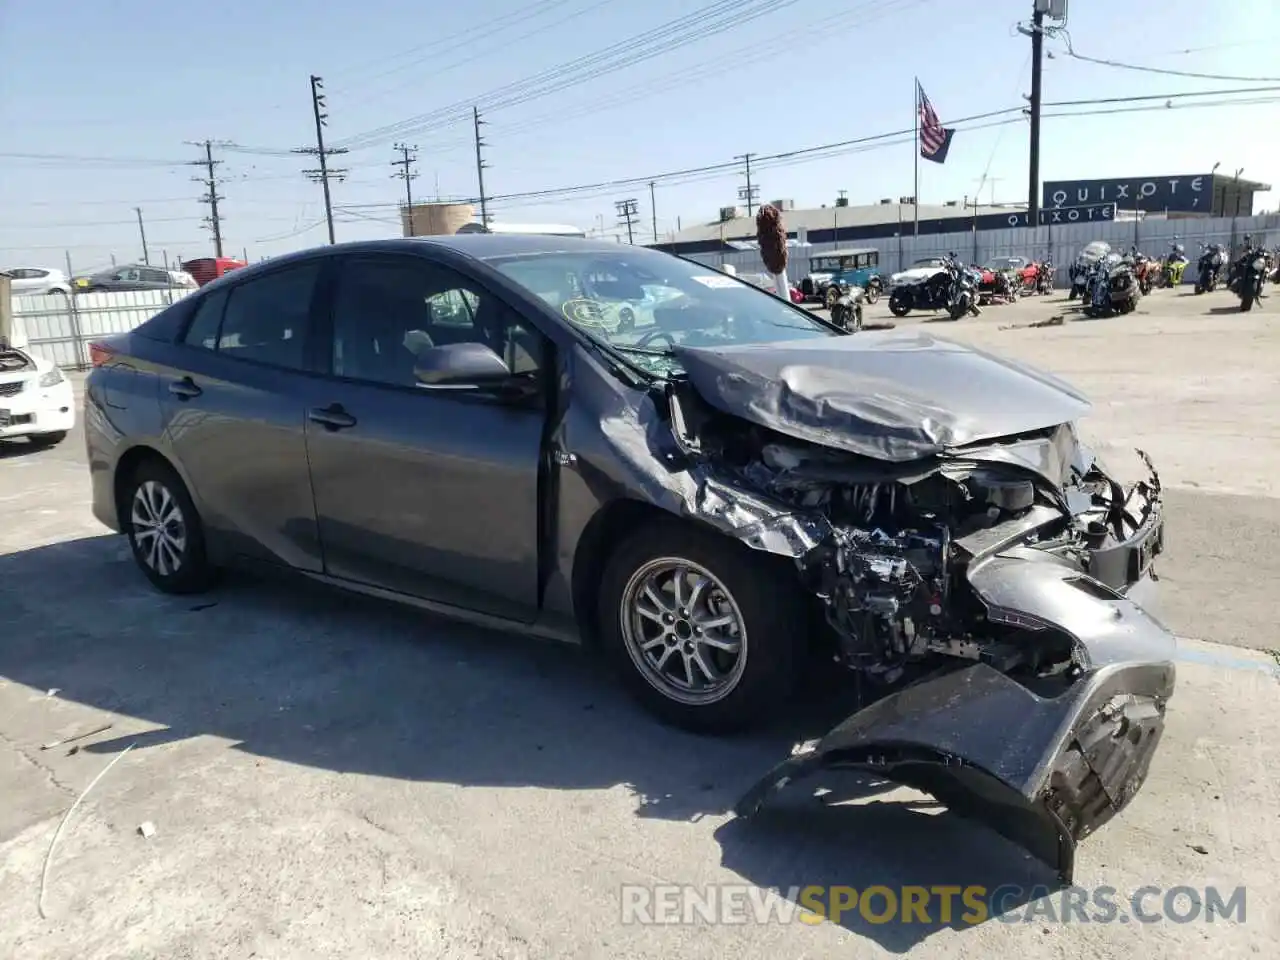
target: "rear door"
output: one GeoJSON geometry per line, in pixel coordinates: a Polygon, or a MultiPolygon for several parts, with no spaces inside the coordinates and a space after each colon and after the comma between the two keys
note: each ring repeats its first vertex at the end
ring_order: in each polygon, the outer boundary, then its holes
{"type": "Polygon", "coordinates": [[[318,573],[321,564],[305,448],[306,411],[317,404],[323,383],[314,373],[312,316],[325,257],[316,257],[287,265],[201,297],[175,355],[180,359],[164,375],[160,386],[167,441],[195,494],[207,526],[223,536],[233,553],[318,573]]]}
{"type": "Polygon", "coordinates": [[[425,257],[408,254],[363,254],[340,257],[329,315],[332,377],[308,424],[308,454],[326,572],[337,577],[518,620],[532,620],[538,601],[538,511],[545,402],[546,345],[539,333],[480,283],[425,257]],[[530,400],[505,399],[495,390],[425,389],[414,378],[415,351],[425,347],[466,341],[486,342],[540,388],[530,400]]]}

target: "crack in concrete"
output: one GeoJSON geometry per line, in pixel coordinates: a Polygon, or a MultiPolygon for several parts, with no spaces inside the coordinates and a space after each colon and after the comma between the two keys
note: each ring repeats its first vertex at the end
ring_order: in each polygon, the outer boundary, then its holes
{"type": "Polygon", "coordinates": [[[42,772],[50,783],[55,787],[73,797],[77,796],[77,791],[73,788],[60,780],[55,771],[46,764],[42,762],[27,749],[0,730],[0,740],[13,749],[17,755],[42,772]]]}

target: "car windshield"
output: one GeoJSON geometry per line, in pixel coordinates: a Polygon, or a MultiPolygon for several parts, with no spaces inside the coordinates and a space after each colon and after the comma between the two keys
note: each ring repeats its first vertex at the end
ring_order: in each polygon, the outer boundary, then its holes
{"type": "Polygon", "coordinates": [[[762,343],[841,335],[803,310],[752,284],[708,267],[658,252],[637,248],[616,252],[595,250],[500,258],[488,262],[560,313],[566,321],[592,338],[626,355],[636,366],[658,377],[682,372],[672,352],[674,346],[717,346],[762,343]]]}
{"type": "Polygon", "coordinates": [[[913,262],[912,268],[926,267],[941,266],[943,262],[941,258],[925,258],[913,262]]]}

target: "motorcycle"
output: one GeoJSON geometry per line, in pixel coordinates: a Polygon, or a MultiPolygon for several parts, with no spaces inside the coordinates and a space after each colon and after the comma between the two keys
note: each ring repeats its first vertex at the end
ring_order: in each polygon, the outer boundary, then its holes
{"type": "Polygon", "coordinates": [[[1153,259],[1139,252],[1135,244],[1130,250],[1129,259],[1141,293],[1144,297],[1150,293],[1155,281],[1155,276],[1158,271],[1158,265],[1153,259]]]}
{"type": "Polygon", "coordinates": [[[862,328],[863,320],[863,302],[866,297],[865,289],[855,286],[848,289],[838,297],[830,307],[830,318],[833,323],[850,334],[859,332],[862,328]]]}
{"type": "Polygon", "coordinates": [[[1229,288],[1240,297],[1242,313],[1250,311],[1256,301],[1263,298],[1263,285],[1268,266],[1266,250],[1259,246],[1254,247],[1246,237],[1246,244],[1243,254],[1232,266],[1228,283],[1229,288]]]}
{"type": "Polygon", "coordinates": [[[975,277],[975,272],[965,267],[954,254],[950,254],[933,274],[925,278],[907,281],[894,286],[889,299],[889,308],[895,317],[904,317],[913,310],[947,311],[952,320],[958,320],[966,314],[980,315],[976,293],[978,281],[975,277]]]}
{"type": "Polygon", "coordinates": [[[976,266],[971,268],[978,280],[977,295],[979,304],[984,306],[993,303],[1009,303],[1016,302],[1021,282],[1020,274],[1014,274],[1009,271],[976,266]]]}
{"type": "Polygon", "coordinates": [[[1111,247],[1108,243],[1101,241],[1095,241],[1085,245],[1077,256],[1069,271],[1070,285],[1068,300],[1074,300],[1079,296],[1082,300],[1086,294],[1089,277],[1100,261],[1111,253],[1111,247]]]}
{"type": "Polygon", "coordinates": [[[1226,263],[1226,254],[1222,244],[1202,244],[1203,251],[1198,262],[1198,276],[1195,288],[1195,294],[1210,293],[1214,292],[1219,281],[1221,269],[1226,263]]]}
{"type": "Polygon", "coordinates": [[[1169,253],[1165,255],[1159,277],[1161,287],[1175,287],[1181,285],[1184,271],[1188,261],[1182,246],[1174,240],[1171,244],[1169,253]]]}
{"type": "Polygon", "coordinates": [[[1084,314],[1093,318],[1130,313],[1135,309],[1142,294],[1131,262],[1117,254],[1111,253],[1097,263],[1088,278],[1084,314]]]}
{"type": "Polygon", "coordinates": [[[1051,259],[1046,259],[1038,264],[1034,288],[1034,292],[1041,295],[1047,295],[1054,289],[1054,283],[1055,267],[1051,259]]]}

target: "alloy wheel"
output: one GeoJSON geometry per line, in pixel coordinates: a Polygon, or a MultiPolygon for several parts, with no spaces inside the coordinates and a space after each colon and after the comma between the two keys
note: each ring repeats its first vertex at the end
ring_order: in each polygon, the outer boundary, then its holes
{"type": "Polygon", "coordinates": [[[137,487],[131,505],[130,518],[134,540],[139,557],[150,569],[160,576],[168,577],[180,572],[188,543],[186,522],[179,502],[161,482],[147,479],[137,487]]]}
{"type": "Polygon", "coordinates": [[[633,574],[623,590],[620,614],[623,640],[633,663],[648,683],[669,699],[692,706],[713,703],[729,695],[742,678],[747,656],[747,634],[741,609],[722,582],[704,567],[684,559],[667,557],[651,560],[633,574]]]}

